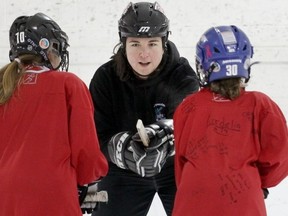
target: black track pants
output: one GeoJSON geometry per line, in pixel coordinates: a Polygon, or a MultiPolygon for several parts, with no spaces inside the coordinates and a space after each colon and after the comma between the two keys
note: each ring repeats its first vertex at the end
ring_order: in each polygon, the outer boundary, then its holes
{"type": "Polygon", "coordinates": [[[106,190],[108,193],[108,203],[100,203],[97,210],[92,213],[92,216],[146,216],[154,197],[154,196],[157,191],[165,210],[168,216],[172,214],[174,200],[176,189],[175,183],[173,157],[167,161],[160,174],[150,178],[144,178],[127,170],[120,169],[113,164],[110,164],[110,169],[108,174],[98,185],[99,190],[106,190]]]}

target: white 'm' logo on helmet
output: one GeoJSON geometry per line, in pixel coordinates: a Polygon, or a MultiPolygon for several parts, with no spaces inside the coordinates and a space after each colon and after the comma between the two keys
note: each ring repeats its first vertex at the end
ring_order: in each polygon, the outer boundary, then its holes
{"type": "Polygon", "coordinates": [[[143,26],[137,31],[140,32],[148,32],[150,29],[150,27],[148,26],[143,26]]]}

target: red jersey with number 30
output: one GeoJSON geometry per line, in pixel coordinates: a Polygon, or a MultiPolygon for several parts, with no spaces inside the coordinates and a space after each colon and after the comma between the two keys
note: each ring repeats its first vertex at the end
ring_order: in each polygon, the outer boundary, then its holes
{"type": "Polygon", "coordinates": [[[173,212],[173,216],[188,216],[192,215],[203,216],[228,216],[232,215],[251,216],[262,216],[266,215],[262,189],[275,186],[288,175],[288,138],[286,121],[279,107],[265,94],[258,92],[247,92],[243,91],[240,97],[231,101],[213,93],[207,89],[202,89],[201,91],[185,99],[175,112],[174,118],[176,154],[175,158],[177,191],[173,212]]]}

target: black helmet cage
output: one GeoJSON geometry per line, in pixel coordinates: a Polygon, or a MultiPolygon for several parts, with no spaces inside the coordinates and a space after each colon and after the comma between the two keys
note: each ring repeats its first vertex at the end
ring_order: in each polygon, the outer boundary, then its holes
{"type": "Polygon", "coordinates": [[[63,32],[56,22],[44,14],[38,13],[33,16],[23,16],[19,17],[15,20],[11,26],[9,34],[10,44],[10,48],[9,57],[11,62],[20,55],[23,54],[32,54],[37,55],[42,57],[45,66],[51,69],[57,69],[61,67],[63,71],[64,70],[68,71],[69,61],[69,54],[67,50],[68,45],[68,37],[65,32],[63,32]],[[57,68],[53,68],[53,67],[48,57],[48,51],[51,51],[61,57],[61,62],[57,68]]]}
{"type": "Polygon", "coordinates": [[[169,33],[169,21],[159,4],[156,1],[155,3],[143,2],[134,3],[130,2],[124,11],[119,21],[118,22],[118,26],[120,41],[124,42],[125,38],[130,37],[162,37],[165,43],[167,42],[169,33]]]}

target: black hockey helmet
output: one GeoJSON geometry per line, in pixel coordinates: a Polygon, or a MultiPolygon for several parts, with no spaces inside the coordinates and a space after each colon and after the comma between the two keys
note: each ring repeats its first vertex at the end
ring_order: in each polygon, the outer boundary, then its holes
{"type": "Polygon", "coordinates": [[[156,1],[155,3],[143,2],[134,3],[130,2],[124,11],[118,23],[118,27],[120,39],[123,43],[123,38],[132,37],[160,37],[164,38],[164,42],[168,41],[169,29],[169,19],[165,16],[163,11],[159,4],[156,1]]]}
{"type": "Polygon", "coordinates": [[[67,50],[68,45],[68,37],[65,32],[62,31],[58,24],[49,17],[42,13],[38,13],[32,16],[21,16],[15,19],[10,28],[9,35],[10,42],[10,46],[9,57],[11,62],[20,55],[23,54],[32,54],[37,55],[42,57],[45,66],[51,69],[57,69],[60,67],[64,70],[68,71],[69,61],[69,54],[67,50]],[[47,53],[50,48],[52,51],[61,57],[61,62],[57,68],[53,68],[49,59],[47,53]]]}

